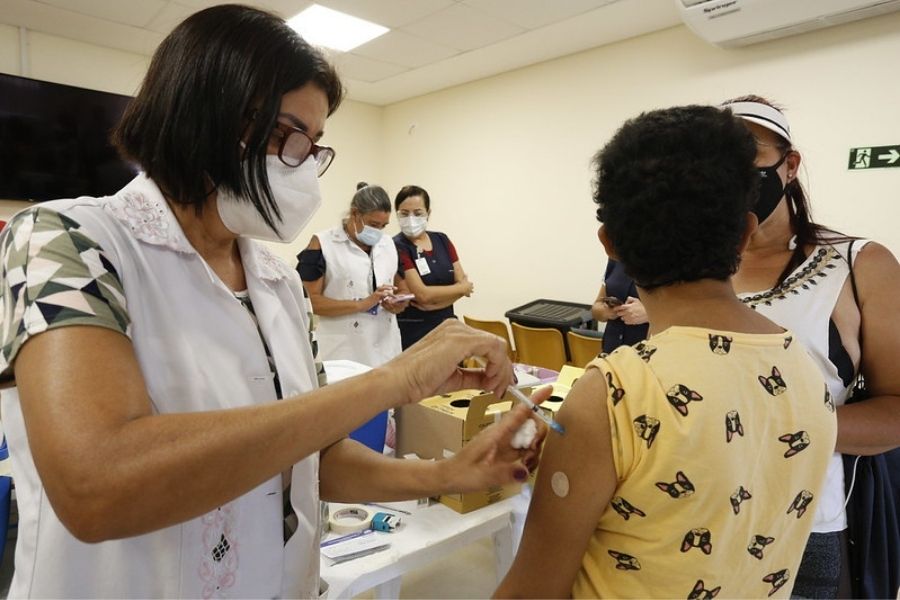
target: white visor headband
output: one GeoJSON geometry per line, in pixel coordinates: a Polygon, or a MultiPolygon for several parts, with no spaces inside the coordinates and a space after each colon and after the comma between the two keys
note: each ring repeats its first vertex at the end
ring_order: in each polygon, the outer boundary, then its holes
{"type": "Polygon", "coordinates": [[[723,108],[729,108],[735,116],[759,125],[772,131],[780,136],[790,143],[792,143],[789,125],[784,115],[778,110],[765,104],[757,102],[736,102],[723,105],[723,108]]]}

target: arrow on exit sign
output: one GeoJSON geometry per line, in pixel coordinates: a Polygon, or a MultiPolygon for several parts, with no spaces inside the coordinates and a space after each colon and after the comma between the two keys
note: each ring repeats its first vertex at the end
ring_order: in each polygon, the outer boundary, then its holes
{"type": "Polygon", "coordinates": [[[900,145],[894,145],[890,146],[883,146],[852,148],[850,151],[848,169],[852,170],[856,170],[877,168],[900,167],[900,145]]]}

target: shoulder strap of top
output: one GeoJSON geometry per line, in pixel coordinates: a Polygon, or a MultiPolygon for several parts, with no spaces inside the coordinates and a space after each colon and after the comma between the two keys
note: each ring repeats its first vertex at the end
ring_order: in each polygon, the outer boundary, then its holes
{"type": "Polygon", "coordinates": [[[430,232],[439,240],[443,247],[445,254],[449,255],[449,240],[448,236],[444,233],[440,232],[430,232]]]}
{"type": "Polygon", "coordinates": [[[408,239],[403,233],[398,233],[400,234],[395,235],[393,239],[398,249],[402,247],[410,254],[415,258],[416,253],[416,249],[415,244],[408,239]]]}
{"type": "Polygon", "coordinates": [[[852,291],[855,303],[859,309],[859,302],[858,291],[855,278],[853,264],[854,261],[852,252],[853,246],[856,240],[852,240],[849,244],[848,249],[848,255],[847,259],[852,291]]]}

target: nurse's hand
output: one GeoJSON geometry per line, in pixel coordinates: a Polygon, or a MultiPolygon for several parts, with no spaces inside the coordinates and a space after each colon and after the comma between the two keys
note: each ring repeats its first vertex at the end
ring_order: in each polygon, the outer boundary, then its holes
{"type": "MultiPolygon", "coordinates": [[[[436,464],[444,470],[443,477],[449,489],[459,493],[478,491],[515,482],[524,482],[537,466],[540,456],[541,447],[548,430],[543,421],[533,418],[537,428],[537,432],[529,447],[521,449],[512,448],[511,442],[520,426],[533,415],[527,406],[516,403],[511,411],[504,415],[502,420],[484,430],[463,447],[461,451],[452,457],[436,464]]],[[[548,386],[536,391],[530,399],[538,405],[552,394],[552,388],[548,386]]]]}
{"type": "Polygon", "coordinates": [[[406,403],[414,403],[436,394],[462,389],[480,389],[492,392],[498,397],[503,397],[507,387],[513,380],[513,373],[506,342],[497,336],[471,328],[454,319],[448,319],[400,355],[381,368],[394,380],[395,389],[402,395],[406,403]],[[458,366],[465,360],[474,356],[481,357],[486,365],[483,369],[463,369],[458,366]]]}
{"type": "Polygon", "coordinates": [[[409,300],[403,300],[401,301],[395,300],[395,296],[389,295],[384,298],[381,304],[382,308],[391,313],[398,314],[404,311],[409,306],[410,302],[409,300]]]}
{"type": "Polygon", "coordinates": [[[385,284],[380,286],[369,296],[359,301],[359,312],[365,312],[370,310],[377,305],[382,303],[386,298],[394,293],[396,289],[393,285],[385,284]]]}

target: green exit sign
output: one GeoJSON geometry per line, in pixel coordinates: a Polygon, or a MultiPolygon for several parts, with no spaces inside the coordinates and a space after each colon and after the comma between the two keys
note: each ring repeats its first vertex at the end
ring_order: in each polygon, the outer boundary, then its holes
{"type": "Polygon", "coordinates": [[[890,146],[881,146],[854,148],[850,150],[848,169],[853,170],[857,170],[879,168],[900,167],[900,145],[894,145],[890,146]]]}

